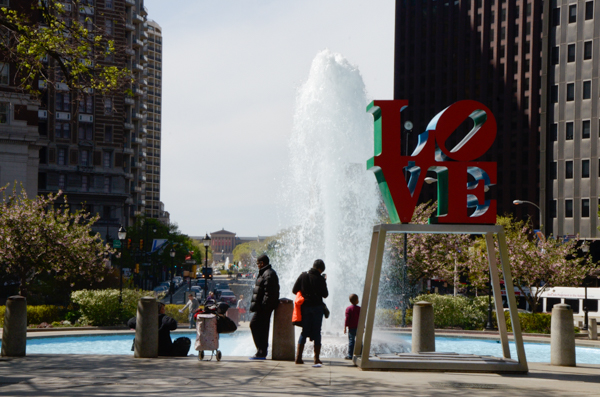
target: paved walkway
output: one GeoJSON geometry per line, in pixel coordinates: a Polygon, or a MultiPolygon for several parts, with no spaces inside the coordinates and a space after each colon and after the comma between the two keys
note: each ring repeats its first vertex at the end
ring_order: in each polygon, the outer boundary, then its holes
{"type": "Polygon", "coordinates": [[[25,358],[0,358],[0,396],[194,396],[198,395],[223,396],[287,396],[294,395],[317,396],[462,396],[469,394],[476,396],[520,396],[553,397],[598,396],[600,388],[600,365],[583,365],[576,367],[553,367],[546,364],[530,364],[530,373],[526,375],[507,375],[417,372],[366,372],[352,366],[348,361],[337,359],[325,361],[322,368],[270,360],[258,362],[238,357],[225,357],[220,361],[198,361],[196,357],[179,358],[135,359],[129,356],[30,355],[25,358]]]}

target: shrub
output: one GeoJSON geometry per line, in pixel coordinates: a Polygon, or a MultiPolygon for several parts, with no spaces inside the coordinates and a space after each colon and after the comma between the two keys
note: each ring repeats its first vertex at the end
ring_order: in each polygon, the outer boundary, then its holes
{"type": "Polygon", "coordinates": [[[82,315],[80,322],[84,324],[88,323],[97,326],[104,326],[124,324],[128,319],[136,315],[138,300],[144,296],[154,296],[153,291],[145,291],[126,289],[122,290],[123,305],[119,305],[119,289],[105,289],[103,290],[81,290],[73,292],[71,296],[73,303],[77,304],[82,315]]]}
{"type": "Polygon", "coordinates": [[[174,318],[178,323],[187,323],[188,321],[188,313],[187,308],[185,312],[181,313],[180,314],[179,309],[183,308],[183,305],[167,304],[165,307],[165,314],[170,317],[174,318]]]}
{"type": "MultiPolygon", "coordinates": [[[[43,322],[51,323],[56,321],[60,321],[66,310],[63,307],[47,305],[31,306],[27,305],[27,324],[39,324],[43,322]]],[[[3,326],[6,307],[4,306],[0,306],[0,326],[3,326]]]]}
{"type": "Polygon", "coordinates": [[[478,329],[483,328],[487,318],[487,298],[483,297],[467,298],[469,297],[447,295],[430,294],[426,295],[421,295],[416,297],[412,302],[425,301],[433,303],[434,321],[436,328],[451,328],[456,327],[464,329],[478,329]]]}
{"type": "MultiPolygon", "coordinates": [[[[521,326],[522,332],[527,333],[535,333],[550,334],[551,326],[551,315],[544,313],[518,313],[521,326]]],[[[512,326],[510,316],[508,312],[505,312],[506,322],[508,331],[512,333],[512,326]]]]}

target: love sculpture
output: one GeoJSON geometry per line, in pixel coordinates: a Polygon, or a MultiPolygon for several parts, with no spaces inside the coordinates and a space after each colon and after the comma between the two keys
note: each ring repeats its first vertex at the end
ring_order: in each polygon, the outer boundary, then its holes
{"type": "Polygon", "coordinates": [[[497,180],[496,163],[477,161],[493,144],[497,130],[495,118],[489,109],[479,102],[468,100],[456,102],[439,113],[429,122],[425,131],[419,135],[417,147],[410,156],[401,156],[401,111],[409,106],[407,100],[375,100],[366,109],[374,118],[374,156],[367,161],[367,169],[374,172],[392,223],[376,225],[373,232],[365,282],[353,358],[354,363],[364,370],[412,370],[501,372],[528,372],[526,361],[503,226],[496,225],[496,201],[485,198],[485,193],[497,180]],[[452,233],[485,235],[490,275],[503,354],[503,359],[451,353],[403,353],[371,356],[370,350],[386,237],[387,233],[417,234],[452,233]],[[437,174],[438,207],[437,216],[429,219],[429,225],[410,224],[426,174],[431,171],[437,174]],[[511,359],[495,250],[494,233],[497,238],[502,269],[518,360],[511,359]],[[448,138],[468,119],[472,119],[473,127],[456,146],[448,149],[448,138]]]}

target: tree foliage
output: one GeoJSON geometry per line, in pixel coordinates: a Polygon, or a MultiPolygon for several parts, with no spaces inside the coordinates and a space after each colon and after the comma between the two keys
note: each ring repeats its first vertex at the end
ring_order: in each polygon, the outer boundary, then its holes
{"type": "MultiPolygon", "coordinates": [[[[56,87],[60,83],[65,84],[69,89],[82,92],[94,90],[105,95],[115,92],[121,92],[133,81],[131,71],[111,64],[123,51],[111,37],[112,32],[95,24],[89,16],[79,20],[69,17],[63,3],[54,0],[32,1],[29,9],[23,4],[19,7],[9,9],[5,7],[0,9],[0,32],[4,38],[0,42],[0,51],[4,61],[14,64],[16,68],[14,85],[24,91],[38,97],[40,93],[37,81],[41,79],[47,84],[56,87]]],[[[77,8],[80,4],[80,0],[73,0],[72,4],[77,8]]],[[[124,19],[116,23],[124,23],[124,19]]]]}
{"type": "MultiPolygon", "coordinates": [[[[541,241],[534,236],[533,231],[527,222],[517,220],[510,216],[498,217],[497,223],[504,226],[506,236],[509,260],[512,275],[515,287],[526,297],[533,311],[537,308],[542,294],[546,289],[557,286],[580,286],[584,278],[594,270],[595,266],[590,260],[589,254],[579,249],[580,244],[579,240],[567,240],[550,237],[541,241]]],[[[475,248],[469,252],[469,260],[465,263],[471,275],[471,283],[482,288],[489,278],[489,267],[483,237],[475,244],[475,248]]],[[[495,243],[495,250],[498,264],[500,260],[498,242],[496,238],[495,243]]]]}
{"type": "Polygon", "coordinates": [[[106,269],[109,262],[109,255],[115,251],[103,244],[99,234],[93,234],[91,227],[98,220],[98,216],[91,217],[89,213],[82,211],[71,212],[65,196],[63,204],[58,205],[54,202],[62,195],[60,191],[56,194],[50,194],[46,197],[39,196],[35,199],[29,199],[22,186],[19,193],[14,185],[12,193],[8,197],[3,187],[3,199],[0,205],[0,261],[6,272],[16,277],[19,282],[19,294],[27,297],[28,285],[42,273],[50,274],[54,279],[74,281],[78,279],[99,280],[106,274],[106,269]]]}

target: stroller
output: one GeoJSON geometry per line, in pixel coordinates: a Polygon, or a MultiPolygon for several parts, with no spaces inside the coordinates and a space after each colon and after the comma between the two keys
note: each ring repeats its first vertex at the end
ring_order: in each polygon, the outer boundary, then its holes
{"type": "Polygon", "coordinates": [[[222,355],[219,349],[219,334],[224,333],[231,333],[236,331],[237,327],[234,322],[225,315],[230,306],[223,302],[207,306],[202,309],[197,310],[193,317],[196,319],[196,329],[197,335],[195,345],[195,350],[199,351],[198,360],[204,360],[204,351],[211,351],[210,361],[214,355],[219,362],[221,359],[222,355]]]}

